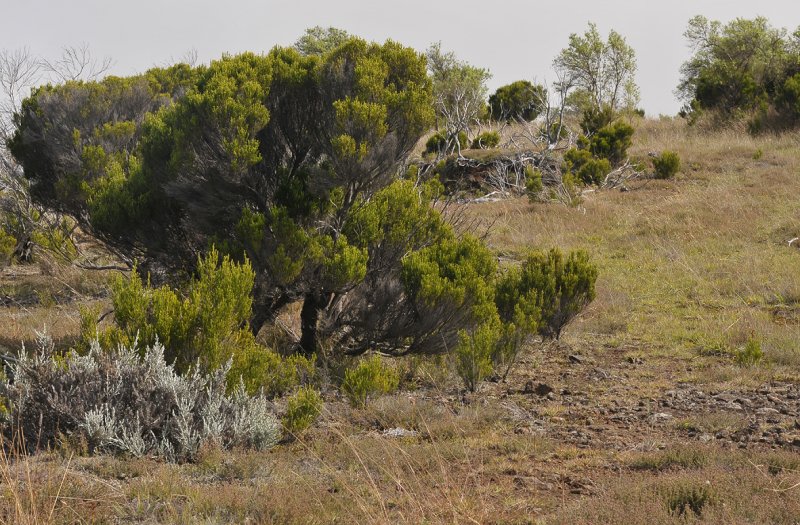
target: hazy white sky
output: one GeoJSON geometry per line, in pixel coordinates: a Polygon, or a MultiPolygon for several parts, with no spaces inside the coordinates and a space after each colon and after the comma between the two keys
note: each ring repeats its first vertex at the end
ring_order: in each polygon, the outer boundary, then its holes
{"type": "Polygon", "coordinates": [[[680,106],[673,94],[679,75],[679,65],[689,56],[682,34],[689,19],[697,14],[724,21],[737,17],[766,16],[773,25],[795,30],[800,24],[800,0],[657,0],[552,0],[547,2],[516,0],[404,0],[389,2],[358,0],[226,0],[0,0],[0,49],[27,47],[36,54],[55,57],[62,46],[87,43],[94,54],[113,58],[115,74],[128,74],[166,63],[195,48],[201,61],[210,61],[225,52],[266,51],[276,44],[289,45],[309,26],[335,26],[367,39],[381,41],[391,38],[421,50],[439,39],[444,49],[477,66],[488,68],[492,72],[491,89],[518,79],[552,80],[551,59],[566,45],[569,33],[584,32],[588,21],[594,21],[604,35],[612,28],[621,33],[636,50],[639,66],[637,78],[641,90],[642,106],[649,115],[676,113],[680,106]]]}

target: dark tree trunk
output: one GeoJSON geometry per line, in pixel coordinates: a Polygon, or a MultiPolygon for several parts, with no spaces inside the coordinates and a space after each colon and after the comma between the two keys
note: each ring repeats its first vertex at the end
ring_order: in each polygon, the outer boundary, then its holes
{"type": "Polygon", "coordinates": [[[317,325],[319,318],[319,313],[320,309],[323,305],[316,294],[310,293],[305,296],[300,315],[301,325],[300,352],[307,356],[317,352],[317,348],[318,340],[317,325]]]}

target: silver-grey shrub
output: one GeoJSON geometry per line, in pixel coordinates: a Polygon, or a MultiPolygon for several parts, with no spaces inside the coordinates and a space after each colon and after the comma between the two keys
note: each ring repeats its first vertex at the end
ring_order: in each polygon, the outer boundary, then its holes
{"type": "Polygon", "coordinates": [[[135,346],[103,351],[95,341],[86,356],[71,352],[64,356],[56,355],[49,337],[39,336],[38,350],[29,356],[24,353],[11,367],[9,378],[0,380],[0,392],[9,410],[4,432],[21,432],[29,449],[52,446],[65,436],[72,438],[85,438],[90,452],[122,453],[137,456],[159,456],[171,461],[191,460],[203,443],[213,443],[224,448],[241,447],[264,449],[274,446],[280,438],[280,425],[264,396],[249,396],[242,385],[233,394],[226,394],[226,379],[230,364],[208,375],[196,371],[181,376],[165,360],[163,347],[159,342],[141,352],[135,346]]]}

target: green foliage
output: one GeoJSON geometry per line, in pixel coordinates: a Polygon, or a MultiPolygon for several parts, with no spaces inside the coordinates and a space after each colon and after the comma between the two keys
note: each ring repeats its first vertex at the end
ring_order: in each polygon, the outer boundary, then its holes
{"type": "Polygon", "coordinates": [[[493,131],[489,131],[480,134],[474,139],[471,145],[471,148],[476,149],[489,149],[494,148],[498,146],[500,141],[500,136],[498,132],[493,131]]]}
{"type": "Polygon", "coordinates": [[[751,336],[743,348],[739,349],[734,352],[734,361],[741,366],[748,367],[758,364],[763,358],[764,353],[761,347],[761,341],[751,336]]]}
{"type": "Polygon", "coordinates": [[[583,149],[572,148],[564,154],[565,168],[566,172],[575,174],[581,183],[588,185],[602,183],[607,175],[611,170],[611,165],[608,159],[602,158],[599,159],[594,157],[589,150],[583,149]]]}
{"type": "Polygon", "coordinates": [[[352,38],[347,31],[333,27],[324,28],[320,26],[306,29],[303,35],[295,42],[294,47],[303,55],[323,55],[332,51],[352,38]]]}
{"type": "Polygon", "coordinates": [[[537,330],[542,337],[558,339],[564,328],[595,296],[595,282],[597,278],[597,268],[589,260],[588,253],[581,251],[570,252],[566,257],[556,248],[546,252],[533,252],[526,258],[518,272],[509,272],[502,297],[504,317],[519,315],[515,309],[512,314],[511,305],[525,304],[522,311],[527,319],[528,327],[532,325],[537,309],[540,314],[537,330]]]}
{"type": "Polygon", "coordinates": [[[574,79],[577,90],[573,93],[577,93],[587,102],[579,105],[580,109],[609,107],[612,111],[623,108],[634,109],[639,99],[638,89],[634,79],[637,67],[634,51],[620,34],[611,29],[606,42],[602,40],[595,24],[591,23],[584,35],[570,34],[568,47],[562,50],[554,61],[554,65],[565,77],[574,79]]]}
{"type": "MultiPolygon", "coordinates": [[[[438,131],[431,136],[426,142],[425,153],[442,153],[446,151],[450,142],[445,131],[438,131]]],[[[461,149],[467,149],[469,142],[467,135],[464,131],[459,131],[453,140],[458,143],[458,147],[461,149]]]]}
{"type": "Polygon", "coordinates": [[[270,397],[281,394],[297,385],[303,377],[312,377],[315,361],[298,355],[283,359],[273,351],[257,344],[247,324],[251,314],[253,271],[248,261],[238,264],[226,256],[221,258],[213,248],[207,256],[198,260],[198,275],[193,279],[185,296],[165,285],[155,289],[134,270],[129,278],[118,277],[113,283],[111,296],[115,325],[101,331],[97,324],[98,310],[84,308],[81,312],[81,348],[86,349],[95,338],[104,347],[131,345],[135,341],[144,346],[153,346],[157,340],[165,347],[165,358],[184,374],[196,365],[205,371],[217,370],[231,360],[230,387],[236,387],[241,377],[248,392],[253,393],[261,389],[270,397]]]}
{"type": "Polygon", "coordinates": [[[6,232],[1,226],[0,229],[0,268],[11,263],[12,258],[17,242],[15,238],[11,234],[6,232]]]}
{"type": "Polygon", "coordinates": [[[696,116],[706,110],[711,110],[724,119],[738,118],[745,115],[755,115],[750,125],[751,131],[759,131],[769,124],[783,126],[797,123],[797,95],[800,89],[797,79],[800,62],[796,38],[788,34],[786,30],[772,27],[766,18],[745,19],[737,18],[724,25],[701,16],[697,16],[690,20],[685,36],[694,52],[693,56],[682,65],[678,93],[685,102],[683,113],[696,116]]]}
{"type": "Polygon", "coordinates": [[[580,125],[584,133],[589,136],[595,133],[601,129],[611,124],[617,117],[616,113],[608,104],[601,107],[596,107],[590,106],[582,113],[580,125]]]}
{"type": "Polygon", "coordinates": [[[525,171],[525,181],[526,193],[531,202],[538,202],[541,198],[541,194],[544,189],[544,186],[541,171],[531,166],[526,166],[525,171]]]}
{"type": "Polygon", "coordinates": [[[362,408],[366,406],[368,401],[378,395],[392,393],[399,385],[399,373],[393,368],[385,365],[379,356],[374,356],[360,360],[357,366],[345,371],[344,381],[341,386],[342,391],[353,406],[362,408]]]}
{"type": "Polygon", "coordinates": [[[680,169],[680,159],[677,153],[673,151],[666,150],[652,160],[655,171],[656,178],[663,179],[672,178],[680,169]]]}
{"type": "Polygon", "coordinates": [[[602,159],[606,159],[613,165],[617,165],[625,160],[627,154],[627,150],[632,144],[632,137],[634,132],[634,128],[625,122],[617,121],[600,129],[588,138],[588,150],[596,157],[602,159]]]}
{"type": "MultiPolygon", "coordinates": [[[[578,141],[578,148],[572,148],[564,153],[564,174],[571,174],[584,184],[601,184],[614,166],[619,164],[626,158],[627,150],[632,144],[633,127],[621,121],[617,121],[605,126],[588,136],[581,136],[578,141]]],[[[604,116],[602,111],[594,113],[590,110],[587,114],[589,120],[583,124],[588,128],[603,121],[608,115],[604,116]]]]}
{"type": "Polygon", "coordinates": [[[456,364],[456,371],[467,389],[474,392],[481,381],[493,372],[493,357],[498,346],[500,335],[497,326],[491,323],[484,323],[472,329],[460,331],[459,343],[455,350],[456,364]]]}
{"type": "Polygon", "coordinates": [[[494,94],[489,97],[490,117],[495,120],[506,120],[521,119],[527,121],[534,120],[542,111],[547,100],[545,87],[538,85],[533,85],[530,81],[520,80],[498,88],[494,94]]]}
{"type": "Polygon", "coordinates": [[[310,427],[319,416],[323,407],[323,401],[319,392],[309,386],[299,388],[288,400],[286,413],[282,420],[283,425],[286,430],[293,435],[298,435],[310,427]]]}

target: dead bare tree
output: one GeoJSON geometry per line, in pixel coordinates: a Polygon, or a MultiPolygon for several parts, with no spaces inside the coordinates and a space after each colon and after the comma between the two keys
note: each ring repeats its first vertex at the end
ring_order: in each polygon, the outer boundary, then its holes
{"type": "Polygon", "coordinates": [[[42,69],[51,79],[62,83],[67,81],[88,80],[95,80],[107,73],[112,64],[111,58],[107,57],[99,59],[94,56],[86,43],[75,46],[67,46],[63,48],[61,56],[54,60],[42,59],[41,63],[42,69]]]}

